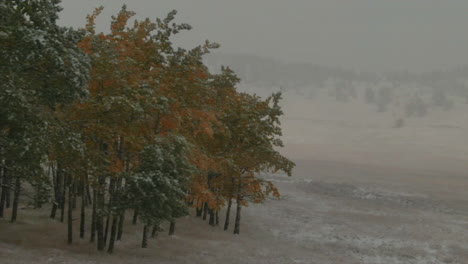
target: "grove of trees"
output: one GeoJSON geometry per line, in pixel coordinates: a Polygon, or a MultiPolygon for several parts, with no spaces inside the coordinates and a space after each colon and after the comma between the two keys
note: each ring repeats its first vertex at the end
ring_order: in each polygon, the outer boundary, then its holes
{"type": "Polygon", "coordinates": [[[241,208],[251,203],[261,203],[270,196],[279,198],[279,192],[272,182],[261,176],[263,172],[282,171],[289,175],[295,164],[279,153],[281,131],[279,117],[283,114],[279,105],[281,94],[276,93],[265,99],[237,91],[235,87],[239,80],[229,68],[222,68],[219,74],[211,74],[201,58],[219,45],[208,42],[189,50],[174,47],[171,41],[172,36],[191,27],[186,24],[174,23],[175,11],[170,12],[165,19],[131,21],[135,14],[124,7],[112,19],[109,33],[95,32],[95,21],[102,8],[89,15],[84,30],[58,26],[56,22],[60,11],[59,0],[11,0],[0,2],[0,216],[14,222],[22,216],[18,212],[19,204],[29,202],[36,208],[50,208],[49,217],[66,224],[69,245],[78,237],[96,244],[97,250],[113,252],[115,241],[124,239],[123,232],[130,216],[143,224],[141,247],[147,247],[149,234],[154,236],[164,221],[170,223],[170,234],[174,233],[177,218],[187,215],[192,207],[198,217],[208,218],[211,226],[219,225],[219,214],[225,212],[224,230],[231,228],[230,219],[235,215],[233,233],[240,234],[241,208]],[[74,234],[75,225],[79,225],[79,234],[74,234]],[[11,208],[11,215],[6,214],[6,208],[11,208]],[[24,195],[26,189],[34,195],[24,195]]]}

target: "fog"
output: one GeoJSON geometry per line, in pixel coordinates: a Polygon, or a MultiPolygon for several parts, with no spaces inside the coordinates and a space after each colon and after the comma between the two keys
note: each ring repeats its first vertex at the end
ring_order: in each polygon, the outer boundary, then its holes
{"type": "MultiPolygon", "coordinates": [[[[264,96],[281,89],[284,99],[282,103],[285,111],[283,130],[286,143],[308,142],[325,144],[345,140],[343,147],[352,143],[358,146],[365,143],[379,150],[385,147],[379,144],[386,140],[394,149],[397,144],[404,144],[401,137],[395,137],[391,143],[385,133],[400,133],[415,145],[422,146],[437,142],[449,149],[468,149],[467,120],[464,116],[468,100],[468,2],[463,0],[440,1],[436,0],[397,0],[389,1],[359,0],[345,1],[335,0],[295,1],[261,0],[218,1],[202,0],[193,1],[167,0],[153,1],[145,0],[123,1],[119,0],[83,1],[64,0],[60,24],[77,27],[84,26],[86,16],[95,8],[102,5],[106,8],[97,21],[97,30],[108,31],[110,17],[118,11],[124,3],[137,14],[136,19],[163,17],[173,9],[178,10],[176,22],[192,24],[192,30],[178,34],[173,40],[175,44],[189,49],[202,43],[207,39],[221,44],[221,48],[206,56],[206,62],[212,72],[217,72],[222,65],[232,67],[241,79],[239,89],[264,96]],[[434,136],[423,141],[413,129],[426,129],[434,136]],[[353,133],[367,141],[360,141],[350,137],[353,133]],[[376,127],[381,127],[383,135],[372,131],[376,127]],[[317,120],[328,120],[327,126],[317,120]],[[448,138],[453,139],[450,144],[443,140],[448,138]],[[297,125],[309,124],[309,129],[297,125]],[[409,140],[407,135],[412,133],[414,137],[409,140]],[[340,131],[333,137],[331,131],[340,131]],[[455,133],[456,137],[443,133],[455,133]],[[348,124],[345,130],[342,124],[348,124]],[[443,126],[446,131],[439,131],[443,126]]],[[[457,153],[459,159],[467,152],[457,153]]],[[[311,152],[323,156],[319,151],[311,152]]],[[[397,153],[406,151],[400,148],[397,153]]]]}
{"type": "Polygon", "coordinates": [[[296,61],[359,70],[398,70],[423,71],[444,69],[462,65],[468,63],[468,2],[464,0],[441,1],[437,0],[394,0],[390,1],[378,0],[353,0],[349,1],[335,0],[299,0],[291,1],[273,0],[239,1],[217,0],[199,0],[195,1],[167,0],[154,1],[150,0],[135,0],[131,1],[111,0],[104,1],[86,0],[79,1],[65,0],[62,5],[64,9],[61,15],[61,23],[74,26],[82,26],[86,15],[95,7],[102,5],[106,7],[99,29],[105,30],[111,14],[115,14],[124,3],[140,17],[162,17],[173,8],[179,11],[177,21],[190,23],[194,28],[191,32],[182,34],[176,43],[189,48],[207,39],[220,43],[222,47],[218,52],[257,55],[276,58],[286,61],[296,61]]]}
{"type": "MultiPolygon", "coordinates": [[[[153,1],[145,0],[123,1],[118,0],[96,1],[80,1],[64,0],[60,24],[77,27],[84,26],[86,15],[101,4],[106,9],[97,21],[99,30],[107,32],[111,15],[116,14],[124,3],[137,14],[136,18],[163,17],[173,9],[178,10],[176,21],[193,25],[192,31],[179,33],[174,39],[175,44],[189,49],[208,40],[221,43],[221,48],[206,56],[206,62],[211,71],[217,72],[223,64],[230,67],[241,77],[240,90],[265,96],[277,91],[283,91],[282,107],[285,113],[282,120],[283,138],[285,144],[284,153],[295,160],[324,160],[366,165],[378,165],[402,168],[464,173],[468,170],[468,59],[468,1],[460,0],[443,1],[435,0],[400,0],[386,1],[362,0],[342,1],[338,0],[292,1],[264,0],[215,1],[203,0],[192,1],[168,0],[153,1]]],[[[298,166],[298,172],[305,168],[298,166]]]]}
{"type": "MultiPolygon", "coordinates": [[[[60,24],[82,28],[87,14],[100,5],[106,9],[97,21],[99,30],[106,31],[109,26],[110,16],[117,13],[124,3],[140,17],[161,18],[174,9],[179,11],[176,21],[188,23],[194,27],[190,32],[183,32],[174,39],[175,44],[189,49],[208,40],[221,43],[221,48],[205,57],[206,64],[214,73],[224,65],[234,69],[241,79],[237,89],[264,97],[282,91],[282,124],[284,147],[280,152],[297,164],[291,178],[281,174],[262,175],[280,188],[281,199],[248,206],[242,212],[242,234],[236,236],[203,223],[201,219],[190,216],[177,219],[177,236],[160,235],[149,249],[136,249],[141,237],[133,224],[118,245],[120,251],[112,256],[99,255],[98,262],[106,263],[320,263],[385,264],[468,263],[468,0],[293,0],[229,0],[128,0],[63,0],[60,24]]],[[[31,210],[24,213],[37,217],[40,228],[33,229],[25,222],[26,229],[18,225],[0,229],[9,242],[6,247],[0,247],[0,255],[10,263],[96,263],[95,255],[86,242],[79,242],[79,247],[73,250],[63,244],[42,241],[45,232],[53,234],[58,242],[65,237],[65,228],[58,230],[51,220],[31,210]],[[22,234],[21,243],[14,241],[16,233],[22,234]]]]}

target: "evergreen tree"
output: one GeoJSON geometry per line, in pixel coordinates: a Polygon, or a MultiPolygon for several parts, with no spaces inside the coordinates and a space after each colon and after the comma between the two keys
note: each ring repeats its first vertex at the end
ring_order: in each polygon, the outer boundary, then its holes
{"type": "MultiPolygon", "coordinates": [[[[80,31],[58,26],[56,22],[58,13],[61,9],[58,5],[59,1],[25,1],[13,0],[0,3],[0,59],[1,63],[0,88],[0,147],[0,153],[6,172],[4,177],[8,178],[10,185],[5,187],[14,189],[14,203],[12,221],[16,220],[17,206],[22,181],[30,181],[39,188],[48,188],[43,184],[39,184],[36,180],[42,173],[42,164],[53,139],[49,137],[51,127],[59,126],[55,114],[55,110],[62,105],[69,104],[75,100],[85,97],[87,93],[86,86],[88,78],[88,71],[89,65],[87,57],[76,45],[83,35],[80,31]]],[[[0,213],[2,210],[5,199],[1,199],[0,213]]]]}

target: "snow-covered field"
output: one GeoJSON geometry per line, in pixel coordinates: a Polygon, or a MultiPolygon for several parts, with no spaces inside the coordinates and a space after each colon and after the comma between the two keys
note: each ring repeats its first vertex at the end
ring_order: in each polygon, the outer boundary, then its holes
{"type": "Polygon", "coordinates": [[[286,94],[284,103],[286,115],[283,121],[285,148],[282,152],[298,164],[293,177],[277,175],[268,176],[280,187],[282,200],[269,200],[263,205],[254,205],[244,208],[240,236],[235,236],[219,227],[212,228],[195,217],[185,217],[178,222],[176,236],[168,237],[165,233],[151,241],[148,249],[139,249],[141,226],[133,226],[126,230],[124,242],[117,244],[115,255],[98,254],[88,242],[77,239],[74,246],[66,246],[66,225],[59,226],[50,222],[46,211],[20,210],[20,216],[30,214],[36,216],[12,225],[0,219],[0,263],[214,263],[259,263],[272,264],[315,263],[319,264],[344,263],[389,264],[468,263],[468,105],[460,104],[450,111],[434,110],[426,117],[406,120],[404,128],[393,128],[395,118],[392,112],[377,113],[364,104],[331,102],[322,98],[306,99],[299,96],[286,94]]]}

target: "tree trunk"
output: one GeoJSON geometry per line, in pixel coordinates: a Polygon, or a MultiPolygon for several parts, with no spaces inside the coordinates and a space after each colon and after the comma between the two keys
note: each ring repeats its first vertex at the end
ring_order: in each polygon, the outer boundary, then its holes
{"type": "Polygon", "coordinates": [[[67,242],[69,245],[72,244],[73,240],[73,210],[74,188],[73,184],[74,185],[71,179],[71,177],[69,174],[68,179],[68,215],[67,219],[68,231],[68,238],[67,242]]]}
{"type": "Polygon", "coordinates": [[[125,210],[124,210],[120,213],[118,229],[117,234],[117,240],[120,241],[122,237],[123,233],[123,229],[125,218],[125,210]]]}
{"type": "Polygon", "coordinates": [[[77,184],[73,184],[73,188],[70,190],[74,193],[72,203],[72,209],[75,210],[77,206],[77,202],[76,195],[78,191],[77,190],[77,184]]]}
{"type": "MultiPolygon", "coordinates": [[[[118,219],[118,223],[117,236],[116,240],[120,241],[122,237],[123,233],[123,229],[125,218],[125,209],[121,209],[119,210],[118,219]]],[[[125,183],[123,177],[120,177],[118,183],[118,185],[119,191],[123,191],[125,188],[125,183]]],[[[125,171],[128,172],[129,170],[129,168],[127,162],[124,161],[124,163],[125,171]]]]}
{"type": "Polygon", "coordinates": [[[61,213],[60,218],[60,222],[63,223],[64,221],[65,206],[66,200],[66,187],[68,183],[67,182],[67,176],[66,178],[63,172],[61,172],[62,185],[62,189],[60,195],[61,196],[60,201],[61,199],[60,207],[61,213]]]}
{"type": "Polygon", "coordinates": [[[109,212],[107,213],[106,222],[104,234],[104,247],[107,243],[108,233],[110,221],[110,214],[109,212]]]}
{"type": "Polygon", "coordinates": [[[153,227],[151,235],[152,238],[156,238],[158,233],[157,232],[159,228],[160,227],[156,224],[154,225],[153,226],[153,227]]]}
{"type": "Polygon", "coordinates": [[[116,180],[113,178],[110,179],[109,190],[109,197],[107,205],[107,216],[105,230],[104,240],[104,244],[106,245],[109,235],[109,228],[111,224],[110,222],[111,218],[113,219],[116,212],[115,212],[113,208],[114,206],[114,196],[116,189],[116,180]]]}
{"type": "Polygon", "coordinates": [[[94,242],[95,241],[96,231],[97,216],[96,214],[97,196],[96,198],[97,193],[96,190],[93,189],[93,195],[92,212],[91,227],[91,231],[90,242],[94,242]]]}
{"type": "Polygon", "coordinates": [[[113,215],[112,218],[112,224],[110,236],[109,238],[108,253],[113,253],[115,239],[116,239],[118,221],[118,217],[117,215],[113,215]]]}
{"type": "Polygon", "coordinates": [[[204,203],[203,212],[203,218],[201,219],[206,220],[208,211],[208,203],[206,202],[204,203]]]}
{"type": "Polygon", "coordinates": [[[202,208],[196,208],[196,217],[201,217],[203,212],[202,208]]]}
{"type": "Polygon", "coordinates": [[[51,219],[55,219],[56,213],[58,207],[58,203],[57,200],[54,200],[53,204],[52,205],[50,216],[51,219]]]}
{"type": "Polygon", "coordinates": [[[242,177],[240,177],[238,181],[237,191],[236,204],[236,214],[234,230],[233,234],[238,234],[240,233],[240,229],[241,211],[241,207],[242,195],[241,197],[242,191],[242,177]]]}
{"type": "Polygon", "coordinates": [[[211,226],[215,226],[215,218],[214,211],[213,209],[209,209],[209,225],[211,226]]]}
{"type": "Polygon", "coordinates": [[[219,212],[220,211],[216,210],[215,215],[215,225],[218,226],[219,226],[219,212]]]}
{"type": "Polygon", "coordinates": [[[145,223],[143,230],[142,246],[142,248],[147,248],[148,245],[147,240],[148,227],[145,223]]]}
{"type": "Polygon", "coordinates": [[[104,232],[104,194],[105,177],[100,176],[99,179],[99,188],[97,191],[97,205],[96,210],[97,210],[96,214],[97,220],[96,218],[97,243],[98,241],[97,246],[98,251],[102,251],[105,247],[104,232]]]}
{"type": "Polygon", "coordinates": [[[102,251],[103,250],[105,246],[104,237],[104,221],[103,216],[97,216],[96,222],[97,240],[97,247],[98,251],[102,251]]]}
{"type": "Polygon", "coordinates": [[[0,201],[0,217],[4,217],[4,210],[6,203],[7,189],[8,191],[10,180],[7,173],[7,170],[4,166],[3,172],[3,176],[1,192],[0,201]]]}
{"type": "Polygon", "coordinates": [[[86,194],[87,200],[85,201],[87,201],[86,205],[93,204],[93,198],[92,200],[89,184],[87,179],[86,182],[86,194]]]}
{"type": "Polygon", "coordinates": [[[34,209],[41,209],[42,207],[43,202],[41,200],[41,187],[39,183],[36,187],[36,193],[33,199],[34,199],[33,203],[34,209]]]}
{"type": "Polygon", "coordinates": [[[16,177],[15,185],[13,202],[13,206],[12,210],[11,221],[12,223],[16,221],[17,217],[18,208],[19,202],[19,197],[21,189],[21,180],[19,176],[16,177]]]}
{"type": "Polygon", "coordinates": [[[174,234],[175,232],[175,220],[172,220],[170,223],[169,234],[170,236],[174,234]]]}
{"type": "Polygon", "coordinates": [[[229,226],[230,220],[230,214],[232,203],[232,198],[230,198],[228,204],[224,226],[224,230],[227,230],[229,226]]]}
{"type": "MultiPolygon", "coordinates": [[[[111,229],[109,234],[109,238],[108,253],[112,253],[113,251],[115,239],[116,238],[117,228],[118,213],[115,209],[114,211],[115,197],[116,193],[119,186],[118,186],[120,182],[119,179],[115,180],[112,178],[110,183],[109,192],[110,193],[108,205],[108,212],[109,210],[108,220],[109,222],[109,218],[112,218],[111,225],[111,229]]],[[[108,226],[106,226],[106,234],[105,236],[107,241],[108,233],[108,226]]]]}
{"type": "Polygon", "coordinates": [[[52,205],[50,216],[51,219],[55,219],[56,215],[56,212],[60,202],[59,199],[59,179],[56,166],[53,164],[51,164],[50,167],[51,167],[52,175],[52,179],[54,190],[54,201],[52,205]]]}
{"type": "MultiPolygon", "coordinates": [[[[4,181],[4,168],[3,161],[0,160],[0,201],[2,200],[1,198],[3,195],[3,190],[2,192],[3,187],[2,187],[5,182],[4,181]]],[[[3,217],[3,205],[0,205],[1,209],[0,207],[0,217],[3,217]]]]}
{"type": "Polygon", "coordinates": [[[136,225],[138,217],[139,212],[138,208],[135,208],[134,211],[132,223],[134,225],[136,225]]]}
{"type": "MultiPolygon", "coordinates": [[[[3,183],[4,167],[3,162],[4,161],[0,160],[0,187],[3,183]]],[[[1,149],[0,151],[1,153],[1,149]]]]}
{"type": "Polygon", "coordinates": [[[8,176],[6,165],[7,165],[7,162],[5,160],[4,175],[5,179],[5,183],[4,187],[6,187],[4,190],[5,194],[4,195],[4,204],[5,208],[10,208],[10,196],[12,185],[13,178],[8,176]]]}
{"type": "Polygon", "coordinates": [[[241,211],[241,199],[239,194],[236,200],[237,205],[236,212],[236,216],[234,230],[234,234],[238,234],[240,233],[240,229],[241,211]]]}
{"type": "MultiPolygon", "coordinates": [[[[11,186],[9,186],[10,187],[6,189],[5,206],[7,209],[10,208],[11,194],[11,186]]],[[[11,185],[11,179],[10,177],[9,184],[10,185],[11,185]]]]}
{"type": "MultiPolygon", "coordinates": [[[[85,207],[87,203],[86,188],[86,182],[84,179],[82,183],[81,203],[80,222],[80,238],[83,239],[85,234],[85,207]]],[[[87,178],[87,175],[86,176],[87,178]]]]}

